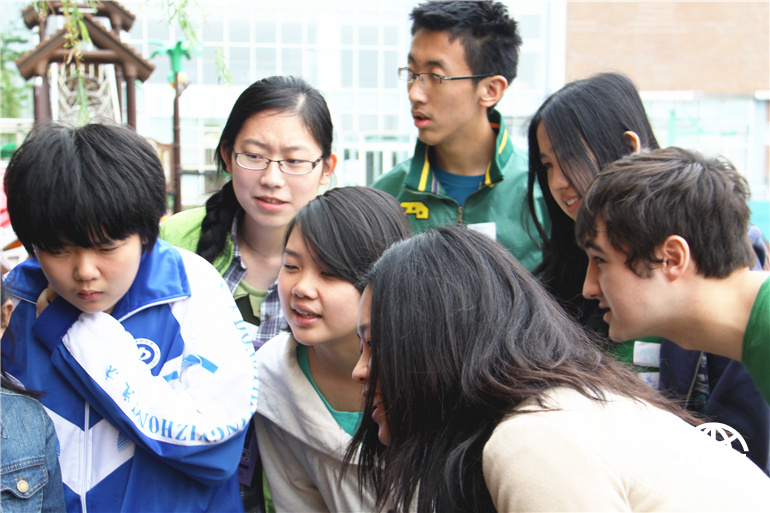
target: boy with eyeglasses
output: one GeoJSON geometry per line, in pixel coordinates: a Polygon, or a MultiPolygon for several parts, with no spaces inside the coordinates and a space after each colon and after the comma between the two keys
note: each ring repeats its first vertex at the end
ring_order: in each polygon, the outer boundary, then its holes
{"type": "MultiPolygon", "coordinates": [[[[398,198],[416,233],[443,225],[461,223],[484,232],[500,242],[530,271],[541,261],[541,253],[533,239],[537,232],[524,216],[527,187],[527,160],[514,148],[500,113],[494,109],[516,74],[521,39],[515,21],[508,16],[506,7],[499,2],[481,1],[432,1],[417,6],[412,12],[412,39],[407,66],[398,70],[399,78],[407,83],[412,115],[418,131],[418,140],[413,157],[401,163],[372,185],[398,198]]],[[[537,196],[538,207],[545,213],[542,197],[537,196]]]]}
{"type": "Polygon", "coordinates": [[[3,281],[17,305],[2,344],[2,367],[24,386],[43,392],[42,402],[53,421],[60,443],[60,460],[67,511],[198,512],[243,512],[236,474],[247,426],[256,407],[258,383],[254,349],[231,295],[218,271],[201,257],[157,239],[160,218],[166,211],[165,175],[157,155],[147,141],[126,126],[91,124],[78,128],[53,125],[39,129],[12,155],[4,179],[12,227],[32,258],[16,266],[3,281]]]}

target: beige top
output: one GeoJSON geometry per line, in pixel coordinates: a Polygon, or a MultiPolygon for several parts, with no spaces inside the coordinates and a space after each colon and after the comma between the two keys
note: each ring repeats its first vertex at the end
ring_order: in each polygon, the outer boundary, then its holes
{"type": "MultiPolygon", "coordinates": [[[[592,401],[571,388],[556,388],[547,393],[547,405],[560,410],[510,415],[494,431],[483,451],[484,476],[496,509],[501,512],[530,511],[667,511],[770,511],[770,479],[744,455],[715,441],[672,414],[649,405],[611,394],[608,403],[592,401]]],[[[533,402],[521,406],[519,410],[537,410],[537,405],[533,402]]]]}

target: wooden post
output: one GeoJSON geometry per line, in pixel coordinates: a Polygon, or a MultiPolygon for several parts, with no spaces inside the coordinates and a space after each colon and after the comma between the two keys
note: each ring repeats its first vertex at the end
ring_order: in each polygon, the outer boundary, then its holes
{"type": "Polygon", "coordinates": [[[127,124],[136,131],[136,77],[130,70],[126,77],[126,98],[127,124]]]}
{"type": "Polygon", "coordinates": [[[182,165],[181,167],[180,136],[180,126],[179,103],[180,91],[179,76],[179,72],[174,73],[174,88],[175,92],[173,114],[173,133],[172,156],[174,183],[174,213],[180,212],[182,208],[181,191],[182,165]]]}

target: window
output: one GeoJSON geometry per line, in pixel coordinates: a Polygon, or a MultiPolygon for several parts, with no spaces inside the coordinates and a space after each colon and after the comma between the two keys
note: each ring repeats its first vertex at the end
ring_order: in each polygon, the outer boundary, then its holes
{"type": "Polygon", "coordinates": [[[202,58],[203,60],[203,66],[202,83],[204,84],[215,85],[219,83],[216,62],[216,48],[212,46],[204,46],[202,58]]]}
{"type": "Polygon", "coordinates": [[[359,53],[359,87],[366,88],[374,88],[378,87],[378,82],[380,69],[378,55],[376,50],[361,50],[359,53]]]}
{"type": "Polygon", "coordinates": [[[386,88],[399,88],[400,83],[397,77],[397,71],[400,59],[397,51],[393,50],[385,50],[383,53],[383,64],[380,71],[383,73],[383,86],[386,88]]]}
{"type": "Polygon", "coordinates": [[[250,23],[248,19],[230,19],[229,23],[228,40],[231,42],[248,43],[250,40],[250,23]]]}
{"type": "Polygon", "coordinates": [[[259,43],[268,43],[273,44],[276,40],[276,35],[275,24],[271,22],[267,21],[258,21],[255,25],[255,41],[259,43]]]}
{"type": "Polygon", "coordinates": [[[353,27],[349,25],[345,25],[341,29],[341,33],[340,38],[342,45],[353,45],[353,27]]]}
{"type": "Polygon", "coordinates": [[[352,50],[341,50],[341,86],[343,87],[350,88],[354,86],[353,81],[353,54],[352,50]]]}
{"type": "Polygon", "coordinates": [[[281,42],[287,44],[296,44],[298,45],[302,43],[302,28],[301,24],[294,22],[288,22],[282,24],[281,38],[281,42]]]}
{"type": "Polygon", "coordinates": [[[359,44],[364,45],[378,45],[378,26],[371,26],[361,25],[358,30],[359,36],[359,44]]]}
{"type": "Polygon", "coordinates": [[[281,50],[282,66],[281,74],[290,75],[300,76],[302,73],[302,53],[301,49],[285,48],[281,50]]]}
{"type": "Polygon", "coordinates": [[[254,59],[256,80],[276,74],[277,65],[276,58],[276,50],[273,48],[255,48],[255,61],[254,59]]]}
{"type": "Polygon", "coordinates": [[[250,77],[250,67],[251,61],[249,48],[239,47],[233,47],[229,49],[229,59],[227,63],[229,69],[232,77],[233,83],[238,84],[250,84],[252,81],[250,77]]]}

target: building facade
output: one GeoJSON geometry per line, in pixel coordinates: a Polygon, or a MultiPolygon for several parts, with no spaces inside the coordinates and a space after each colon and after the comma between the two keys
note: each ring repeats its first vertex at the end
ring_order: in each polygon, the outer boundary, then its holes
{"type": "MultiPolygon", "coordinates": [[[[726,155],[751,182],[755,213],[765,233],[770,233],[770,2],[633,2],[629,1],[593,2],[574,0],[504,1],[519,25],[524,40],[518,74],[499,106],[516,145],[526,151],[526,122],[546,97],[566,82],[610,69],[628,74],[638,85],[660,143],[726,155]]],[[[276,74],[300,74],[325,94],[335,123],[335,151],[339,157],[336,185],[368,184],[412,153],[415,137],[405,85],[397,80],[396,69],[405,65],[411,36],[409,13],[418,2],[411,0],[329,0],[323,3],[310,0],[199,0],[186,8],[202,46],[183,64],[190,83],[180,98],[183,181],[182,196],[185,207],[201,204],[214,185],[214,149],[227,116],[237,96],[254,80],[276,74]],[[233,79],[228,85],[219,82],[216,56],[222,56],[233,79]]],[[[174,89],[168,85],[169,58],[161,54],[151,59],[156,68],[152,76],[137,88],[137,130],[162,144],[171,142],[174,89]]],[[[121,4],[136,16],[132,29],[120,38],[145,58],[184,37],[176,23],[169,25],[163,2],[151,0],[124,0],[121,4]]],[[[26,3],[2,1],[3,28],[14,11],[19,13],[26,3]]]]}

